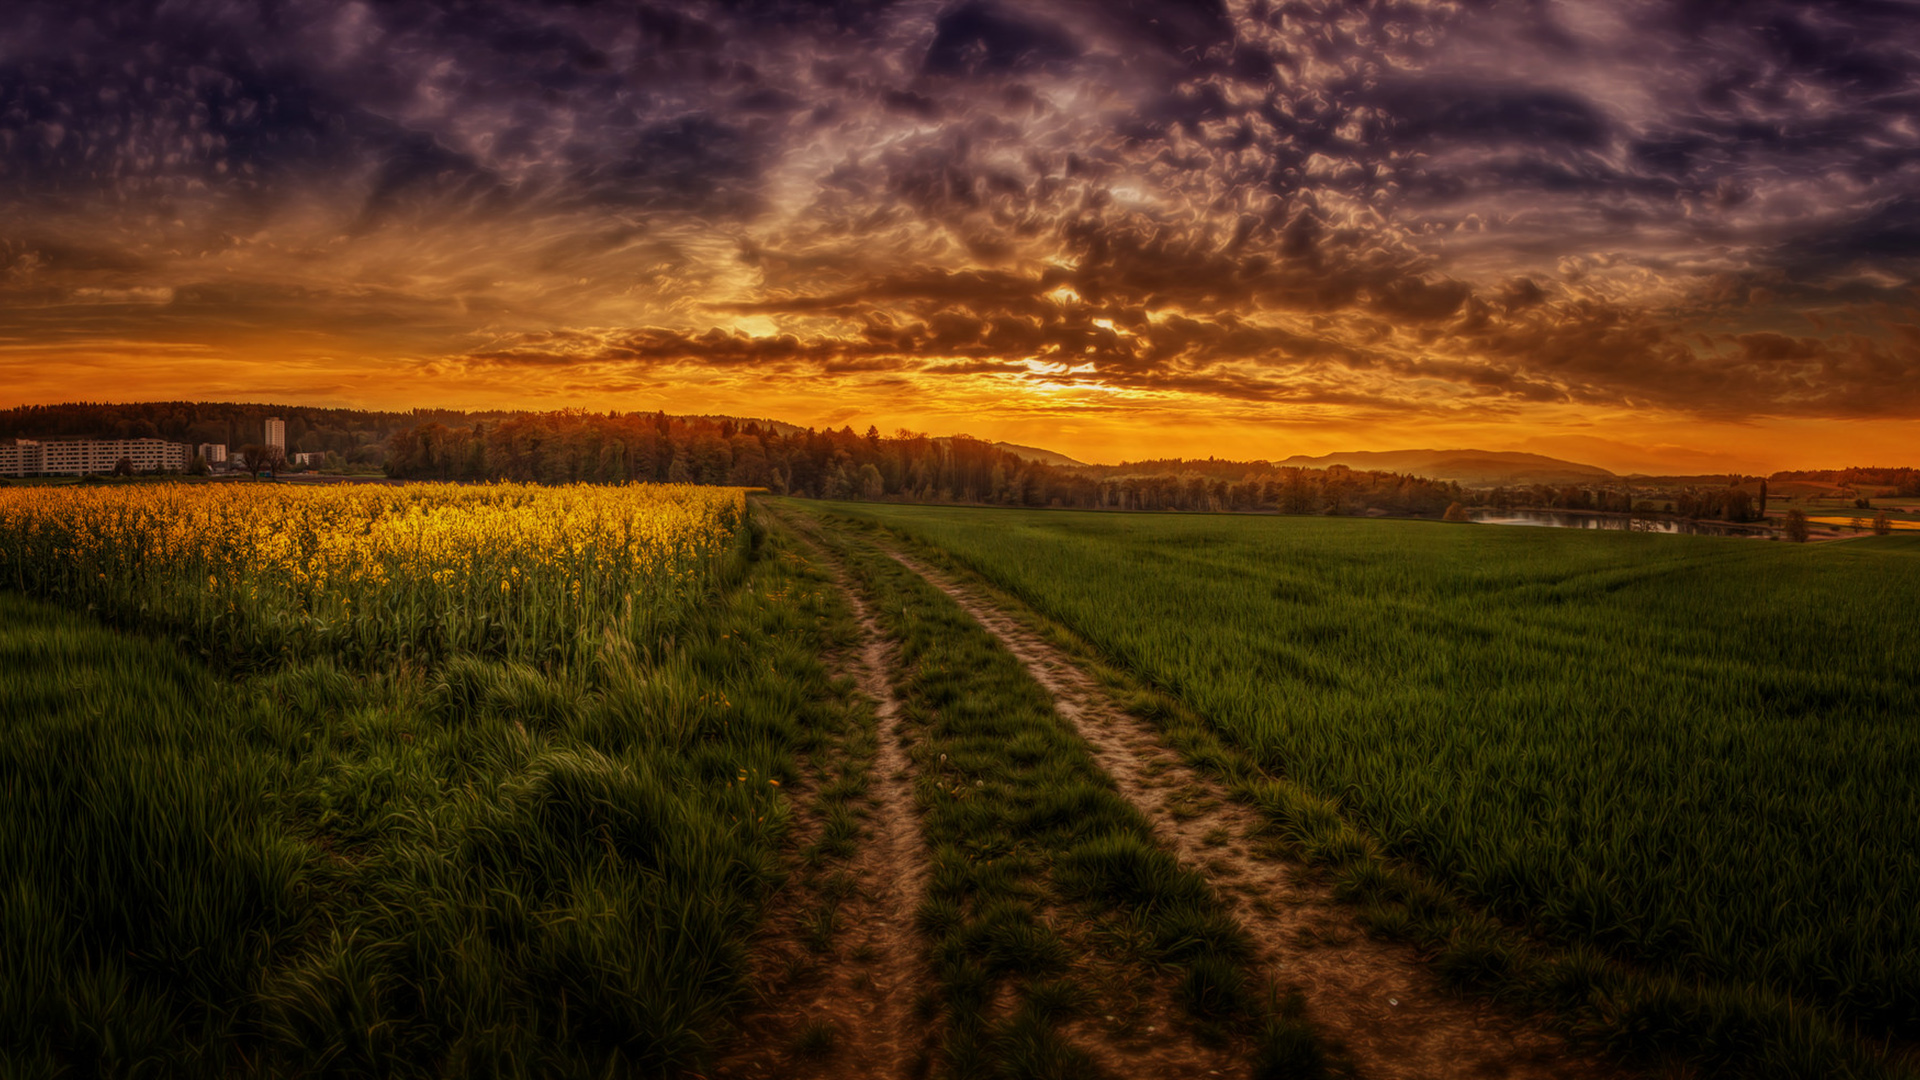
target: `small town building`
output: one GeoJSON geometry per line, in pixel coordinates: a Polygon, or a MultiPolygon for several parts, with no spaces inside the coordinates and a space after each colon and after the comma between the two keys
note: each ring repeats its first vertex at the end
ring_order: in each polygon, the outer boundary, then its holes
{"type": "Polygon", "coordinates": [[[104,474],[112,472],[124,458],[136,472],[184,471],[191,461],[189,445],[155,438],[105,440],[89,439],[41,440],[17,439],[9,446],[0,446],[0,476],[46,476],[104,474]]]}

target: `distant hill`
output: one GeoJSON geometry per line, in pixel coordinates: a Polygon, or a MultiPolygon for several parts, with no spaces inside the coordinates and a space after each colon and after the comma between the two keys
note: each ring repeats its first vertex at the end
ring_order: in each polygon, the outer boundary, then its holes
{"type": "Polygon", "coordinates": [[[1025,460],[1061,467],[1074,468],[1085,468],[1086,464],[1062,454],[1045,449],[1003,442],[994,442],[994,447],[1012,454],[1025,460]]]}
{"type": "MultiPolygon", "coordinates": [[[[1636,472],[1623,476],[1625,480],[1655,486],[1681,486],[1700,487],[1737,486],[1758,482],[1759,477],[1740,474],[1717,473],[1709,474],[1651,474],[1636,472]]],[[[1835,485],[1821,485],[1830,487],[1835,485]]]]}
{"type": "Polygon", "coordinates": [[[1276,464],[1284,467],[1315,468],[1343,465],[1353,469],[1406,473],[1478,487],[1589,482],[1614,478],[1615,474],[1603,468],[1530,453],[1485,451],[1468,449],[1392,451],[1357,451],[1316,456],[1297,455],[1276,464]]]}
{"type": "Polygon", "coordinates": [[[709,421],[716,424],[731,423],[740,428],[753,424],[783,435],[792,435],[808,430],[801,426],[786,422],[764,418],[743,417],[724,414],[673,414],[674,418],[689,422],[702,421],[709,421]]]}

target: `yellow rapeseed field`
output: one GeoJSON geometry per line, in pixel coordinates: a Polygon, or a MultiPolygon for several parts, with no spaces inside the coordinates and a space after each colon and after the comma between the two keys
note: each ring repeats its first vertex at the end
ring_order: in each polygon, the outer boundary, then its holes
{"type": "Polygon", "coordinates": [[[684,485],[570,486],[363,485],[316,487],[242,484],[0,488],[0,585],[92,610],[108,618],[195,636],[208,651],[259,659],[316,648],[359,662],[466,652],[530,659],[565,659],[615,629],[642,641],[711,591],[735,546],[745,507],[742,489],[684,485]]]}
{"type": "MultiPolygon", "coordinates": [[[[1807,521],[1814,524],[1862,530],[1871,530],[1873,520],[1870,516],[1854,515],[1850,516],[1810,516],[1807,521]]],[[[1893,519],[1888,522],[1894,531],[1909,531],[1920,530],[1920,522],[1906,519],[1893,519]]]]}

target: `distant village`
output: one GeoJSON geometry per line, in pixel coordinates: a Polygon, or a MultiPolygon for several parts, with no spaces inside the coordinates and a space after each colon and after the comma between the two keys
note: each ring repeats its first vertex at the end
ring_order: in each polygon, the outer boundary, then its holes
{"type": "Polygon", "coordinates": [[[318,467],[327,456],[324,452],[286,452],[286,423],[279,417],[266,418],[262,440],[251,455],[235,452],[225,443],[186,443],[157,438],[94,439],[84,438],[16,439],[0,444],[0,477],[25,477],[204,472],[226,473],[318,467]]]}

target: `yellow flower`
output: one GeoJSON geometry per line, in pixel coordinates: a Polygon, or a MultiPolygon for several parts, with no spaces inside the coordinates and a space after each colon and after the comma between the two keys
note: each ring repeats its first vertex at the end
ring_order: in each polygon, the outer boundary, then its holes
{"type": "Polygon", "coordinates": [[[78,589],[84,602],[105,611],[244,637],[224,643],[273,649],[299,643],[298,636],[337,633],[366,645],[439,642],[455,647],[499,633],[499,608],[476,604],[479,582],[497,578],[503,594],[521,590],[528,601],[504,619],[509,647],[532,656],[554,641],[593,641],[598,630],[671,623],[671,613],[699,602],[731,544],[746,504],[741,490],[669,485],[538,487],[527,485],[463,486],[425,484],[394,487],[281,488],[171,485],[111,489],[31,488],[0,490],[0,555],[50,591],[78,589]],[[296,640],[258,639],[262,621],[296,640]],[[234,598],[212,603],[216,591],[234,598]]]}

